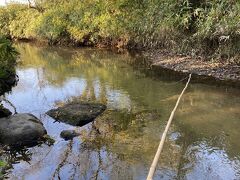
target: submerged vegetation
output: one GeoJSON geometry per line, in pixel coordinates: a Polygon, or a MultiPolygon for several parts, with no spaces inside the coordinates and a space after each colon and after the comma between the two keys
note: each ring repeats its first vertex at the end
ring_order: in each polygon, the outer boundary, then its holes
{"type": "Polygon", "coordinates": [[[27,4],[8,4],[7,6],[0,8],[0,33],[14,39],[34,39],[47,41],[50,44],[69,44],[80,45],[103,46],[114,46],[120,48],[132,48],[137,49],[160,48],[170,50],[175,53],[180,53],[189,54],[193,56],[203,55],[225,59],[233,58],[239,56],[240,46],[240,2],[236,0],[229,1],[225,0],[182,0],[178,1],[172,0],[145,0],[141,1],[137,0],[118,0],[114,1],[106,0],[97,0],[85,1],[73,0],[69,1],[59,0],[36,0],[27,4]]]}

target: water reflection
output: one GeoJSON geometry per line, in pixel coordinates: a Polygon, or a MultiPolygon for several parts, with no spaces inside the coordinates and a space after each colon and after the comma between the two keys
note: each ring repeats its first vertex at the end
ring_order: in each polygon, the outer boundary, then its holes
{"type": "MultiPolygon", "coordinates": [[[[9,173],[10,178],[23,179],[138,179],[145,179],[159,142],[159,136],[163,130],[167,119],[184,84],[166,81],[166,76],[162,82],[161,77],[157,80],[137,66],[129,66],[137,60],[126,54],[117,54],[104,50],[39,47],[28,44],[18,44],[17,47],[21,54],[21,63],[17,69],[20,80],[18,84],[6,98],[12,102],[19,112],[31,112],[42,120],[47,131],[56,141],[53,146],[44,145],[29,149],[29,164],[23,159],[18,163],[13,164],[13,168],[9,173]],[[107,104],[108,110],[93,123],[81,128],[56,122],[44,113],[50,109],[64,102],[73,100],[97,101],[107,104]],[[66,129],[74,129],[82,135],[69,142],[62,140],[59,136],[60,132],[66,129]]],[[[168,136],[156,174],[156,179],[240,179],[240,147],[238,142],[240,123],[240,92],[233,89],[222,89],[217,87],[198,84],[192,84],[183,98],[168,136]]]]}

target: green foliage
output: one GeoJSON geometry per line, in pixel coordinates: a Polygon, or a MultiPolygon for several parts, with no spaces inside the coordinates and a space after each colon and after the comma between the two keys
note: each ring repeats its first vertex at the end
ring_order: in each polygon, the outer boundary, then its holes
{"type": "Polygon", "coordinates": [[[85,45],[95,45],[102,44],[120,47],[137,48],[156,48],[163,47],[179,53],[186,53],[194,55],[198,55],[205,54],[210,55],[231,57],[237,55],[239,51],[240,29],[240,1],[236,0],[181,0],[177,1],[173,0],[109,0],[93,0],[89,1],[85,0],[81,1],[77,0],[66,1],[62,0],[36,0],[36,8],[28,8],[27,5],[21,5],[13,4],[6,7],[0,8],[0,33],[15,38],[20,39],[24,38],[31,39],[45,39],[52,43],[64,41],[85,45]]]}
{"type": "Polygon", "coordinates": [[[49,40],[55,40],[60,37],[64,32],[66,28],[66,21],[64,17],[65,16],[64,12],[61,11],[61,8],[60,10],[54,9],[50,9],[39,17],[38,18],[36,24],[36,33],[41,37],[46,38],[49,40]]]}
{"type": "Polygon", "coordinates": [[[38,16],[38,13],[34,10],[25,10],[24,8],[24,10],[17,12],[15,18],[11,22],[9,25],[9,28],[10,34],[12,38],[23,39],[30,39],[34,38],[35,34],[34,32],[35,28],[35,20],[38,16]]]}
{"type": "MultiPolygon", "coordinates": [[[[19,18],[17,18],[17,14],[18,14],[24,10],[25,8],[24,6],[15,4],[12,4],[6,7],[0,7],[0,35],[4,35],[5,36],[10,37],[10,33],[11,35],[13,28],[11,31],[10,24],[15,20],[19,18]]],[[[21,23],[20,21],[19,23],[21,23]]]]}
{"type": "Polygon", "coordinates": [[[240,1],[215,1],[209,6],[201,9],[198,16],[197,23],[196,28],[197,26],[197,32],[192,36],[197,40],[201,42],[199,43],[203,45],[207,48],[210,48],[209,45],[213,46],[215,48],[215,52],[223,55],[232,56],[240,51],[240,1]]]}
{"type": "MultiPolygon", "coordinates": [[[[0,169],[1,169],[7,166],[7,163],[1,160],[0,161],[0,169]]],[[[0,179],[3,178],[2,172],[0,172],[0,179]]]]}
{"type": "Polygon", "coordinates": [[[2,161],[0,161],[0,167],[5,167],[6,166],[6,162],[2,161]]]}
{"type": "Polygon", "coordinates": [[[8,40],[4,38],[0,37],[0,78],[7,78],[10,73],[11,75],[14,71],[14,66],[16,62],[16,58],[18,54],[18,53],[12,45],[12,43],[8,40]]]}

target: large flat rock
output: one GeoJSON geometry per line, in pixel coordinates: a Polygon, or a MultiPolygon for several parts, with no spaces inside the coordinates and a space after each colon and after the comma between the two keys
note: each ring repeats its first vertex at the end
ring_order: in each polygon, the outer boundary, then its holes
{"type": "Polygon", "coordinates": [[[3,118],[0,118],[0,143],[7,145],[14,146],[30,146],[37,143],[40,139],[41,140],[46,133],[46,131],[42,123],[34,115],[25,113],[27,114],[15,114],[15,115],[3,118]]]}
{"type": "Polygon", "coordinates": [[[106,106],[102,104],[96,103],[91,103],[80,102],[76,103],[70,103],[56,109],[53,109],[47,112],[48,115],[57,120],[74,126],[82,126],[92,121],[99,115],[104,112],[104,111],[106,108],[106,106]]]}

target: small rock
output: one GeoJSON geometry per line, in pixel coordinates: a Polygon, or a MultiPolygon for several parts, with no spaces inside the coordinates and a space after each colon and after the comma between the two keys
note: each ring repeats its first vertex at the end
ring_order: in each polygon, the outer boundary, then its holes
{"type": "Polygon", "coordinates": [[[3,118],[0,118],[0,143],[7,145],[16,147],[19,146],[32,146],[37,144],[43,137],[46,133],[46,131],[42,123],[34,115],[25,113],[26,114],[15,114],[15,115],[3,118]]]}
{"type": "Polygon", "coordinates": [[[96,103],[90,103],[79,102],[75,103],[70,103],[56,109],[53,109],[47,112],[48,115],[57,120],[74,126],[82,126],[92,121],[99,115],[105,111],[106,107],[105,105],[96,103]]]}
{"type": "Polygon", "coordinates": [[[60,134],[61,138],[63,138],[65,140],[70,140],[77,136],[81,135],[80,134],[73,130],[63,130],[60,134]]]}

